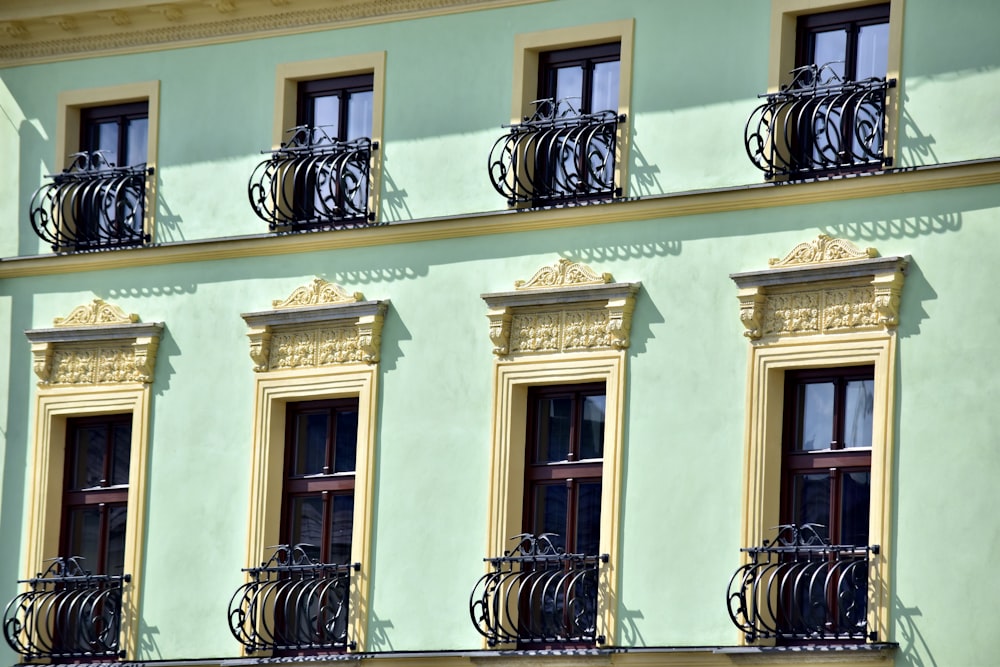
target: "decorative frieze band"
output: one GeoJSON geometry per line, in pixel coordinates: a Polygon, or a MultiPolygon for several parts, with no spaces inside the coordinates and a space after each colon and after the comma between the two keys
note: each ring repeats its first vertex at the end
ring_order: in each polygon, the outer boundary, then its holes
{"type": "Polygon", "coordinates": [[[349,294],[339,286],[318,278],[310,284],[297,288],[288,298],[272,301],[274,310],[242,314],[249,327],[250,353],[256,372],[318,367],[335,364],[354,363],[377,363],[379,359],[381,332],[388,301],[364,301],[361,293],[349,294]]]}
{"type": "Polygon", "coordinates": [[[55,318],[53,328],[28,330],[25,334],[31,344],[34,371],[39,379],[39,385],[83,385],[138,382],[153,383],[157,348],[164,324],[160,323],[141,324],[136,314],[126,314],[118,307],[96,298],[92,303],[78,306],[66,318],[55,318]]]}
{"type": "Polygon", "coordinates": [[[799,244],[781,260],[773,259],[769,270],[731,275],[739,288],[740,318],[746,330],[743,334],[753,340],[774,336],[805,334],[820,334],[896,328],[899,321],[899,304],[908,257],[878,257],[874,248],[860,250],[848,241],[821,235],[816,241],[799,244]]]}
{"type": "Polygon", "coordinates": [[[561,259],[554,265],[541,268],[529,281],[515,281],[515,291],[481,295],[489,309],[490,338],[494,346],[494,354],[501,356],[521,354],[613,349],[624,349],[628,347],[634,300],[641,283],[612,283],[610,274],[599,274],[585,265],[561,259]]]}

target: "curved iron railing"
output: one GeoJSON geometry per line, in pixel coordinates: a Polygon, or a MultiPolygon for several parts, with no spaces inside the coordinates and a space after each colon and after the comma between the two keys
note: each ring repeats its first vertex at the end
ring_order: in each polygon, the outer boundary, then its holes
{"type": "Polygon", "coordinates": [[[322,127],[299,126],[292,129],[292,138],[257,166],[250,177],[248,192],[250,203],[256,215],[266,222],[271,230],[339,229],[363,226],[373,221],[374,217],[368,208],[371,151],[378,146],[368,138],[341,141],[330,137],[322,127]]]}
{"type": "Polygon", "coordinates": [[[489,176],[494,189],[507,199],[509,205],[527,203],[535,206],[563,204],[593,200],[604,200],[621,195],[621,188],[615,188],[616,143],[619,123],[625,122],[626,116],[610,110],[581,115],[567,100],[544,99],[535,101],[536,113],[522,123],[502,126],[510,131],[495,142],[488,159],[489,176]]]}
{"type": "Polygon", "coordinates": [[[876,642],[877,634],[867,632],[868,573],[871,554],[879,554],[879,546],[829,545],[817,534],[815,524],[779,526],[777,538],[772,542],[765,541],[763,546],[741,549],[750,556],[749,562],[738,569],[730,581],[727,593],[728,611],[733,622],[751,643],[758,639],[801,640],[869,639],[876,642]]]}
{"type": "Polygon", "coordinates": [[[751,162],[769,178],[779,177],[800,178],[828,175],[837,172],[870,170],[892,165],[891,157],[884,154],[886,91],[896,85],[895,79],[873,78],[856,81],[842,80],[829,63],[819,67],[812,65],[793,70],[793,82],[776,93],[761,95],[764,100],[750,115],[745,130],[745,147],[751,162]]]}
{"type": "Polygon", "coordinates": [[[564,643],[602,643],[606,640],[596,630],[599,564],[608,562],[608,555],[590,555],[566,553],[552,545],[552,534],[523,534],[516,537],[517,546],[500,557],[483,559],[492,565],[493,570],[481,577],[474,587],[470,599],[470,614],[476,630],[486,638],[490,646],[515,642],[521,645],[564,643]]]}
{"type": "Polygon", "coordinates": [[[350,572],[360,570],[360,562],[352,565],[318,563],[309,558],[304,549],[312,545],[300,544],[295,546],[279,545],[272,556],[259,567],[243,569],[250,574],[250,581],[238,588],[230,602],[228,616],[230,629],[236,639],[251,652],[266,650],[332,650],[356,647],[347,637],[348,608],[350,585],[350,572]]]}
{"type": "Polygon", "coordinates": [[[154,170],[143,165],[120,167],[108,163],[102,151],[74,153],[71,165],[61,173],[48,176],[53,182],[42,185],[33,195],[29,210],[30,222],[36,234],[50,244],[54,251],[73,250],[99,250],[139,245],[150,240],[143,228],[145,205],[146,176],[154,170]]]}
{"type": "Polygon", "coordinates": [[[81,568],[80,557],[56,558],[44,573],[40,573],[34,578],[17,582],[29,584],[29,589],[15,596],[6,607],[3,622],[4,637],[12,649],[29,660],[37,658],[66,658],[125,657],[119,648],[121,616],[121,598],[123,583],[131,580],[131,576],[93,575],[81,568]]]}

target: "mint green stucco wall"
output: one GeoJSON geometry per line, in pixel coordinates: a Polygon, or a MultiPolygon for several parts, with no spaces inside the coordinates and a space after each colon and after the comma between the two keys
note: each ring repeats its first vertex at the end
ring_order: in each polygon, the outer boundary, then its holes
{"type": "MultiPolygon", "coordinates": [[[[724,588],[739,561],[747,350],[730,273],[766,268],[767,260],[822,232],[911,258],[899,328],[893,516],[892,617],[897,665],[985,665],[1000,586],[991,566],[1000,555],[993,489],[1000,461],[991,437],[1000,427],[996,401],[998,303],[989,278],[1000,236],[1000,185],[849,201],[304,254],[0,280],[0,472],[0,598],[12,597],[23,563],[34,383],[25,329],[43,327],[96,296],[165,326],[153,389],[148,509],[139,660],[234,657],[239,647],[226,629],[226,604],[242,577],[247,529],[253,375],[242,313],[261,310],[317,276],[390,303],[381,345],[370,649],[401,651],[475,649],[482,644],[468,619],[468,597],[485,557],[493,355],[481,293],[506,290],[562,256],[643,285],[635,310],[628,369],[620,572],[620,643],[630,646],[732,646],[738,637],[725,612],[724,588]]],[[[769,1],[666,2],[565,0],[513,8],[228,44],[0,70],[0,150],[18,166],[0,172],[0,257],[47,252],[27,225],[28,200],[53,165],[56,94],[61,90],[161,80],[157,241],[165,242],[266,232],[247,204],[246,180],[270,138],[277,63],[387,50],[382,220],[395,221],[502,209],[486,178],[486,156],[509,112],[514,34],[636,17],[632,113],[631,193],[647,195],[762,182],[742,149],[743,124],[767,83],[769,1]]],[[[911,166],[1000,156],[995,104],[1000,88],[1000,52],[991,41],[1000,5],[969,0],[960,11],[932,0],[906,0],[901,163],[911,166]]],[[[14,663],[14,655],[0,645],[0,662],[14,663]]]]}

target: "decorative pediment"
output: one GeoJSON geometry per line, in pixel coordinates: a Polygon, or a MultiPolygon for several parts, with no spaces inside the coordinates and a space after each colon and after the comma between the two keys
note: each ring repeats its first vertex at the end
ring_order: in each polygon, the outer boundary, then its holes
{"type": "Polygon", "coordinates": [[[91,303],[76,307],[65,318],[55,318],[53,328],[28,330],[25,334],[32,346],[33,364],[40,386],[55,385],[86,385],[139,382],[148,384],[153,382],[157,347],[164,325],[160,323],[141,324],[137,314],[126,314],[118,307],[95,298],[91,303]]]}
{"type": "Polygon", "coordinates": [[[490,337],[497,356],[628,348],[635,297],[642,283],[614,283],[610,274],[599,274],[586,265],[561,258],[553,265],[541,268],[527,281],[515,281],[515,291],[481,295],[489,309],[490,337]]]}
{"type": "Polygon", "coordinates": [[[349,363],[378,363],[382,325],[389,301],[365,301],[361,293],[350,294],[338,285],[316,278],[313,282],[296,289],[286,298],[272,301],[273,310],[242,314],[249,327],[250,353],[256,372],[318,367],[349,363]]]}
{"type": "Polygon", "coordinates": [[[730,275],[739,288],[740,318],[746,330],[743,334],[753,340],[781,336],[849,333],[869,330],[892,330],[898,325],[900,299],[908,258],[900,256],[880,257],[874,248],[859,249],[849,241],[820,235],[816,240],[799,244],[782,259],[772,258],[768,270],[730,275]]]}

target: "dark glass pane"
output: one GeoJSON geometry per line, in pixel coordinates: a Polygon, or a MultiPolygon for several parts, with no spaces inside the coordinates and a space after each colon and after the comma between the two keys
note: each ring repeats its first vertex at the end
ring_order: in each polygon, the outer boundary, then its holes
{"type": "Polygon", "coordinates": [[[100,536],[100,510],[98,506],[73,508],[68,512],[67,524],[68,536],[66,542],[66,551],[65,556],[79,556],[85,559],[82,564],[82,568],[96,574],[99,566],[100,536]]]}
{"type": "Polygon", "coordinates": [[[573,402],[571,398],[543,398],[538,401],[537,424],[535,462],[550,462],[567,460],[571,449],[570,437],[573,402]]]}
{"type": "Polygon", "coordinates": [[[75,466],[69,488],[73,490],[100,487],[104,478],[104,469],[107,428],[103,426],[81,427],[76,430],[75,457],[75,466]]]}
{"type": "Polygon", "coordinates": [[[846,386],[844,412],[845,417],[844,426],[844,447],[872,447],[874,380],[853,380],[847,382],[846,386]]]}
{"type": "Polygon", "coordinates": [[[123,166],[133,166],[146,163],[147,159],[148,127],[148,118],[138,118],[127,121],[127,143],[126,147],[127,157],[127,162],[123,166]]]}
{"type": "Polygon", "coordinates": [[[105,574],[118,575],[123,574],[126,528],[126,519],[127,511],[125,506],[109,506],[107,510],[108,530],[107,537],[105,574]]]}
{"type": "Polygon", "coordinates": [[[112,456],[110,481],[111,485],[127,485],[129,480],[130,451],[131,447],[131,424],[117,424],[112,426],[112,456]]]}
{"type": "Polygon", "coordinates": [[[289,501],[288,541],[290,545],[304,544],[309,545],[305,550],[309,557],[318,560],[321,556],[320,552],[323,542],[323,501],[322,496],[294,496],[289,501]]]}
{"type": "Polygon", "coordinates": [[[833,413],[835,386],[833,382],[801,384],[798,390],[798,406],[797,435],[794,449],[806,451],[829,449],[833,440],[833,413]]]}
{"type": "Polygon", "coordinates": [[[874,25],[863,26],[859,29],[857,53],[857,64],[856,81],[871,77],[884,78],[887,72],[887,67],[889,28],[888,22],[874,25]]]}
{"type": "Polygon", "coordinates": [[[348,102],[348,120],[346,141],[364,137],[371,137],[371,132],[373,112],[373,91],[368,91],[351,93],[348,102]]]}
{"type": "Polygon", "coordinates": [[[328,556],[326,562],[340,564],[346,564],[351,562],[351,552],[354,509],[354,500],[353,495],[335,495],[333,499],[332,523],[330,535],[330,542],[328,550],[328,556]]]}
{"type": "Polygon", "coordinates": [[[557,101],[565,100],[569,106],[561,105],[557,111],[561,114],[570,108],[579,113],[582,104],[583,86],[583,70],[579,65],[553,69],[554,85],[554,96],[557,101]]]}
{"type": "Polygon", "coordinates": [[[596,63],[594,66],[590,106],[591,113],[608,110],[617,111],[618,107],[619,79],[620,62],[616,61],[596,63]]]}
{"type": "Polygon", "coordinates": [[[585,459],[603,458],[605,417],[605,395],[585,396],[583,402],[582,421],[579,448],[579,459],[585,459]]]}
{"type": "Polygon", "coordinates": [[[585,482],[576,486],[577,515],[576,520],[576,543],[574,551],[589,555],[597,555],[599,548],[601,501],[601,482],[585,482]]]}
{"type": "Polygon", "coordinates": [[[825,539],[829,539],[830,511],[830,478],[828,474],[803,474],[794,476],[792,486],[792,511],[791,522],[800,526],[807,524],[817,524],[824,527],[816,529],[817,533],[825,539]]]}
{"type": "Polygon", "coordinates": [[[336,95],[324,95],[309,98],[311,125],[320,131],[313,131],[312,144],[328,143],[330,139],[337,139],[339,134],[340,97],[336,95]]]}
{"type": "Polygon", "coordinates": [[[867,470],[857,472],[846,472],[841,475],[840,542],[844,544],[859,546],[868,545],[869,530],[870,486],[870,474],[867,470]]]}
{"type": "MultiPolygon", "coordinates": [[[[843,29],[829,31],[818,32],[813,35],[813,55],[812,64],[820,66],[830,64],[829,69],[843,80],[845,73],[845,64],[847,37],[847,31],[843,29]]],[[[823,72],[822,81],[828,81],[829,72],[823,72]]]]}
{"type": "Polygon", "coordinates": [[[119,125],[117,121],[108,121],[106,122],[96,123],[91,126],[90,144],[87,148],[91,151],[100,151],[108,163],[116,166],[120,166],[118,153],[119,139],[119,125]]]}
{"type": "Polygon", "coordinates": [[[357,434],[358,424],[358,411],[337,411],[336,416],[336,432],[334,472],[354,472],[356,465],[357,434]]]}
{"type": "Polygon", "coordinates": [[[567,502],[568,498],[567,487],[563,482],[556,484],[536,485],[534,493],[534,519],[531,532],[537,535],[550,532],[556,536],[551,538],[552,544],[558,548],[565,548],[565,536],[567,525],[567,502]]]}
{"type": "Polygon", "coordinates": [[[329,413],[308,413],[297,415],[296,421],[294,459],[292,468],[294,476],[299,476],[321,474],[325,472],[329,417],[329,413]]]}

